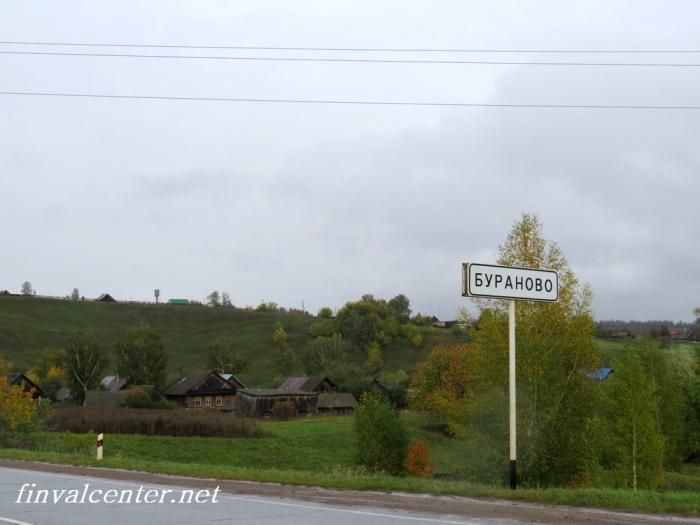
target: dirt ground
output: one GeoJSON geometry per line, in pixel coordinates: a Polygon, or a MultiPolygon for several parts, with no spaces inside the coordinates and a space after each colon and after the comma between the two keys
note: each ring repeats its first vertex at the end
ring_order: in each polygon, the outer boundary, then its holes
{"type": "Polygon", "coordinates": [[[0,467],[5,467],[131,481],[152,484],[162,484],[195,488],[212,488],[219,486],[222,491],[234,494],[253,495],[294,499],[336,506],[355,507],[372,507],[457,516],[465,518],[494,519],[511,519],[516,523],[561,524],[656,524],[665,523],[700,524],[700,518],[678,516],[639,514],[599,509],[552,506],[514,501],[399,493],[386,493],[365,491],[333,490],[315,487],[241,481],[194,478],[125,470],[0,459],[0,467]]]}

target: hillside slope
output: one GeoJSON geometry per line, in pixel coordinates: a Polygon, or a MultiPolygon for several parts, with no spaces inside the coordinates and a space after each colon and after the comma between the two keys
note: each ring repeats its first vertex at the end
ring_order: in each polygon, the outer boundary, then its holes
{"type": "MultiPolygon", "coordinates": [[[[169,370],[171,376],[176,376],[180,368],[191,372],[204,370],[206,366],[207,347],[213,342],[229,342],[251,362],[251,369],[241,378],[255,385],[266,384],[276,376],[271,358],[276,349],[272,341],[272,334],[278,321],[287,331],[291,347],[300,355],[311,341],[307,326],[316,319],[311,316],[261,312],[232,308],[208,308],[201,306],[152,305],[63,301],[32,297],[0,296],[0,354],[11,361],[18,369],[25,370],[31,367],[42,349],[64,347],[75,333],[84,332],[94,335],[102,347],[112,354],[116,343],[125,336],[129,328],[140,323],[149,323],[159,331],[166,349],[170,355],[169,370]]],[[[424,343],[421,348],[414,348],[404,343],[398,343],[385,350],[385,370],[395,370],[401,368],[410,373],[416,365],[435,344],[458,342],[463,339],[443,330],[429,330],[424,333],[424,343]]],[[[351,360],[359,364],[363,357],[360,351],[350,354],[351,360]]]]}

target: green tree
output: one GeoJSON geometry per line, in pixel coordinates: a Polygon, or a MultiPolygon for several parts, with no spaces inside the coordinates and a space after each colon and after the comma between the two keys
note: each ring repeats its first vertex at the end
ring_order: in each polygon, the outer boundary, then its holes
{"type": "Polygon", "coordinates": [[[475,390],[474,377],[474,351],[466,345],[458,346],[443,346],[434,348],[427,356],[425,360],[418,364],[410,387],[408,397],[409,405],[415,410],[421,411],[446,423],[452,433],[462,436],[467,435],[467,429],[469,422],[463,419],[462,407],[473,395],[475,390]]]}
{"type": "Polygon", "coordinates": [[[147,324],[141,324],[129,330],[126,339],[118,343],[116,347],[117,355],[117,371],[122,378],[127,378],[133,384],[164,386],[168,357],[158,332],[151,326],[147,324]]]}
{"type": "Polygon", "coordinates": [[[52,401],[56,401],[56,393],[62,388],[67,386],[67,378],[63,366],[65,352],[61,350],[44,349],[39,355],[36,360],[30,374],[36,378],[36,382],[49,397],[52,401]]]}
{"type": "Polygon", "coordinates": [[[356,349],[367,350],[369,344],[375,342],[381,346],[388,344],[398,335],[398,323],[388,308],[386,301],[375,299],[371,294],[366,294],[359,301],[347,303],[337,314],[335,321],[339,331],[356,349]]]}
{"type": "Polygon", "coordinates": [[[93,338],[81,334],[73,337],[64,352],[62,363],[69,387],[73,394],[73,399],[77,404],[82,404],[86,391],[97,388],[109,363],[109,358],[99,347],[93,338]]]}
{"type": "Polygon", "coordinates": [[[21,289],[21,294],[26,296],[35,294],[34,293],[34,291],[30,282],[26,281],[22,284],[21,289]]]}
{"type": "Polygon", "coordinates": [[[387,399],[377,392],[369,392],[362,395],[361,404],[355,411],[354,416],[355,429],[358,439],[358,462],[370,469],[395,475],[403,473],[404,463],[408,449],[408,434],[398,411],[393,408],[387,399]]]}
{"type": "Polygon", "coordinates": [[[79,301],[80,299],[80,294],[78,289],[77,288],[73,288],[70,298],[74,301],[79,301]]]}
{"type": "Polygon", "coordinates": [[[277,323],[272,338],[278,350],[273,360],[275,363],[275,367],[280,374],[287,375],[293,370],[296,363],[296,355],[293,349],[289,346],[287,333],[281,325],[280,323],[277,323]]]}
{"type": "Polygon", "coordinates": [[[400,294],[388,301],[388,309],[399,323],[406,323],[409,321],[411,312],[409,298],[402,294],[400,294]]]}
{"type": "Polygon", "coordinates": [[[635,489],[642,488],[657,488],[663,479],[662,463],[663,453],[663,439],[657,421],[657,385],[645,369],[643,362],[643,353],[638,349],[629,349],[614,366],[615,371],[606,382],[604,386],[603,401],[601,409],[603,423],[600,427],[600,435],[599,454],[602,465],[613,473],[613,479],[617,486],[635,489]]]}
{"type": "Polygon", "coordinates": [[[237,353],[231,344],[221,343],[216,343],[209,346],[207,358],[207,369],[214,370],[219,373],[230,373],[236,375],[243,373],[248,369],[250,363],[245,357],[237,353]]]}
{"type": "Polygon", "coordinates": [[[213,290],[207,297],[207,305],[212,307],[216,307],[221,306],[221,301],[219,292],[217,290],[213,290]]]}
{"type": "Polygon", "coordinates": [[[336,331],[336,327],[334,322],[330,319],[322,319],[312,322],[309,326],[309,333],[313,338],[320,337],[329,337],[333,335],[336,331]]]}
{"type": "Polygon", "coordinates": [[[329,307],[322,307],[318,312],[318,317],[324,319],[331,319],[333,316],[333,312],[331,308],[329,307]]]}
{"type": "Polygon", "coordinates": [[[377,373],[382,367],[384,363],[382,355],[382,350],[376,342],[371,342],[368,346],[366,352],[366,358],[365,362],[363,366],[368,375],[372,375],[377,373]]]}
{"type": "Polygon", "coordinates": [[[339,362],[344,361],[344,357],[342,350],[343,343],[341,334],[334,334],[329,337],[318,337],[312,341],[307,349],[302,356],[302,363],[306,374],[313,375],[317,375],[321,373],[326,372],[333,367],[339,362]]]}
{"type": "MultiPolygon", "coordinates": [[[[497,263],[501,265],[553,269],[559,272],[559,301],[555,303],[518,302],[516,309],[517,343],[518,439],[520,472],[522,481],[540,485],[563,485],[580,478],[586,467],[586,432],[594,412],[596,398],[593,384],[582,370],[599,368],[600,364],[599,350],[593,337],[595,327],[591,311],[591,292],[588,286],[581,285],[558,246],[553,242],[543,239],[541,221],[535,216],[525,214],[513,227],[498,251],[497,263]]],[[[479,329],[474,332],[475,383],[484,387],[497,386],[506,394],[508,382],[508,318],[506,301],[477,301],[480,310],[479,329]]]]}
{"type": "Polygon", "coordinates": [[[685,460],[691,453],[689,446],[690,441],[688,421],[692,416],[690,407],[693,382],[697,373],[698,359],[693,351],[686,347],[662,349],[658,342],[642,337],[627,346],[625,351],[638,353],[648,375],[657,387],[654,395],[656,406],[655,415],[658,427],[664,438],[664,449],[663,468],[671,470],[679,469],[685,460]]]}

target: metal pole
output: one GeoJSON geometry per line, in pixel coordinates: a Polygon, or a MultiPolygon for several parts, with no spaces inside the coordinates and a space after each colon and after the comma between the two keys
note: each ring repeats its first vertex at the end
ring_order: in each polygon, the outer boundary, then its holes
{"type": "Polygon", "coordinates": [[[515,335],[515,327],[516,323],[515,316],[515,300],[509,301],[509,396],[510,444],[510,485],[511,489],[516,489],[517,484],[516,471],[516,376],[515,348],[516,348],[515,335]]]}

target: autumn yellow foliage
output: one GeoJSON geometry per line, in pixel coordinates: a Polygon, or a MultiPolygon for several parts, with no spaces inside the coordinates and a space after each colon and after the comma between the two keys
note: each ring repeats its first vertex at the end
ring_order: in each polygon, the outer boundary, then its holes
{"type": "Polygon", "coordinates": [[[8,378],[9,364],[0,361],[0,430],[17,430],[32,423],[38,407],[37,402],[33,400],[31,394],[27,392],[20,386],[12,385],[8,378]]]}

